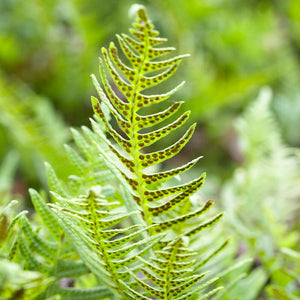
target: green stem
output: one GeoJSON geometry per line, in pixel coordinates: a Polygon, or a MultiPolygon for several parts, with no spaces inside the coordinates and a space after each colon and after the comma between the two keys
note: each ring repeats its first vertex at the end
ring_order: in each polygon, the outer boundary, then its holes
{"type": "Polygon", "coordinates": [[[137,132],[135,130],[136,121],[135,120],[136,103],[137,87],[139,83],[140,79],[141,72],[144,66],[145,61],[148,53],[149,43],[148,39],[146,39],[145,51],[140,65],[138,69],[136,80],[134,84],[134,90],[133,97],[131,103],[132,107],[130,117],[131,127],[130,138],[132,142],[132,155],[135,166],[135,175],[137,179],[138,183],[138,195],[141,201],[141,206],[143,213],[142,215],[147,225],[148,226],[152,225],[152,221],[148,213],[147,201],[144,196],[144,188],[141,175],[142,175],[139,168],[139,152],[136,148],[136,136],[137,132]]]}

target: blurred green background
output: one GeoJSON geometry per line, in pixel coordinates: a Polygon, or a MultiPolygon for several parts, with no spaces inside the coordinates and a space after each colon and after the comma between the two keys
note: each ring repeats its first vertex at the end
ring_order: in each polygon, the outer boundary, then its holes
{"type": "MultiPolygon", "coordinates": [[[[177,48],[176,54],[191,53],[169,84],[173,86],[184,79],[187,83],[172,99],[185,101],[185,109],[192,110],[191,119],[199,123],[192,140],[179,156],[169,164],[171,168],[201,155],[205,156],[191,173],[208,172],[208,179],[199,197],[215,198],[219,209],[225,210],[226,232],[231,232],[237,245],[236,257],[245,252],[256,259],[252,274],[245,283],[246,287],[255,281],[256,287],[247,299],[255,299],[259,295],[271,297],[262,299],[291,299],[299,290],[300,254],[295,252],[299,250],[300,209],[300,0],[164,0],[138,1],[146,7],[150,18],[163,37],[169,38],[167,44],[177,48]]],[[[116,41],[115,33],[126,33],[134,18],[128,11],[134,1],[122,0],[0,0],[0,206],[12,199],[23,198],[23,206],[29,206],[28,187],[48,190],[43,162],[48,161],[55,169],[60,178],[66,178],[73,173],[73,167],[66,158],[63,145],[72,141],[69,127],[89,126],[89,119],[93,114],[89,97],[96,94],[90,76],[94,72],[98,77],[98,58],[102,46],[108,47],[110,40],[116,41]]],[[[166,144],[174,142],[174,135],[167,140],[166,144]]]]}

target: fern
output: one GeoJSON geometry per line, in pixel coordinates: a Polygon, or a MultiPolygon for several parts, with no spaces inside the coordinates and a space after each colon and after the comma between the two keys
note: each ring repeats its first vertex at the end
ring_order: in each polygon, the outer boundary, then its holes
{"type": "MultiPolygon", "coordinates": [[[[158,124],[167,119],[177,111],[182,102],[175,102],[165,110],[154,114],[142,115],[140,109],[166,100],[182,86],[183,82],[173,89],[163,94],[147,95],[144,91],[164,81],[172,75],[178,67],[180,62],[186,55],[177,56],[166,60],[152,60],[175,50],[171,47],[157,48],[156,46],[167,40],[159,37],[159,33],[148,19],[144,9],[140,7],[137,11],[137,21],[133,24],[134,28],[130,30],[135,39],[125,34],[117,37],[124,55],[130,63],[130,67],[121,61],[118,55],[116,46],[112,42],[108,50],[102,48],[104,61],[100,58],[100,70],[101,78],[106,94],[105,94],[93,75],[95,85],[103,105],[101,106],[96,98],[92,98],[93,107],[96,114],[102,121],[107,131],[114,139],[123,151],[110,142],[108,144],[111,150],[118,158],[122,164],[126,166],[127,170],[121,170],[123,176],[131,188],[133,197],[141,209],[146,225],[160,225],[151,229],[151,234],[164,231],[174,226],[182,226],[182,223],[203,213],[203,209],[188,215],[173,219],[167,217],[168,213],[189,200],[189,196],[195,193],[202,185],[205,178],[205,174],[190,182],[168,188],[161,188],[161,183],[182,173],[197,163],[198,158],[176,169],[155,173],[150,173],[148,168],[167,160],[178,154],[191,138],[195,128],[195,124],[191,125],[182,137],[172,145],[164,149],[153,152],[146,152],[146,148],[155,143],[180,127],[187,121],[190,112],[185,112],[175,121],[163,127],[145,133],[145,129],[158,124]],[[115,129],[110,125],[107,115],[103,111],[102,107],[108,108],[118,124],[119,129],[115,129]],[[108,73],[123,96],[119,97],[110,84],[107,74],[108,73]],[[150,77],[152,72],[158,73],[150,77]],[[154,183],[157,188],[153,189],[154,183]]],[[[197,232],[196,228],[186,234],[189,235],[197,232]]],[[[209,201],[206,205],[207,210],[211,205],[209,201]]]]}
{"type": "Polygon", "coordinates": [[[153,111],[184,85],[181,83],[171,90],[163,94],[149,95],[145,90],[153,88],[174,74],[185,54],[162,60],[155,59],[175,49],[170,47],[158,48],[166,39],[159,37],[159,32],[155,30],[142,6],[137,6],[137,20],[130,31],[134,37],[123,34],[118,38],[121,50],[132,66],[124,63],[119,57],[116,46],[111,42],[109,49],[102,49],[103,57],[100,61],[101,85],[92,77],[101,101],[92,96],[92,104],[96,115],[95,120],[91,120],[92,129],[72,130],[74,145],[65,145],[68,163],[73,165],[74,173],[66,180],[58,176],[50,164],[46,164],[46,172],[53,202],[46,205],[44,194],[31,189],[30,193],[33,204],[44,225],[44,231],[33,227],[27,217],[22,214],[17,220],[20,230],[17,235],[17,254],[15,260],[23,259],[25,268],[30,270],[37,269],[45,276],[51,279],[49,286],[45,286],[36,299],[47,299],[58,295],[65,299],[163,299],[206,299],[218,293],[222,287],[218,286],[216,274],[206,275],[206,265],[228,244],[227,240],[215,248],[210,247],[212,240],[208,242],[201,239],[199,234],[219,221],[223,214],[206,216],[213,203],[209,200],[195,208],[189,199],[204,183],[205,173],[187,183],[178,180],[179,175],[193,167],[201,157],[196,158],[184,165],[170,170],[159,170],[160,164],[178,154],[191,138],[196,125],[192,124],[175,143],[163,149],[150,152],[157,142],[178,130],[187,122],[190,112],[183,113],[176,117],[182,102],[174,102],[165,109],[151,113],[141,113],[147,107],[153,111]],[[80,278],[87,278],[90,271],[97,285],[91,288],[80,286],[80,278]],[[60,280],[65,277],[74,278],[75,288],[61,287],[60,280]],[[172,181],[180,182],[172,186],[172,181]],[[114,83],[118,91],[113,88],[114,83]]]}
{"type": "MultiPolygon", "coordinates": [[[[173,258],[178,258],[176,253],[169,253],[162,261],[159,257],[171,247],[175,238],[175,245],[181,245],[183,238],[188,238],[192,241],[194,235],[217,222],[221,218],[222,214],[217,215],[209,221],[193,227],[187,222],[205,213],[213,204],[209,200],[203,207],[195,211],[183,214],[178,211],[202,185],[205,178],[205,173],[189,183],[163,188],[163,183],[186,171],[195,165],[200,158],[195,159],[183,166],[167,171],[152,173],[150,168],[173,157],[181,151],[191,138],[195,128],[195,124],[191,125],[178,141],[164,149],[152,152],[146,151],[151,146],[179,128],[187,121],[190,112],[183,113],[174,121],[164,126],[154,130],[161,122],[166,121],[177,112],[182,102],[175,102],[166,109],[152,114],[142,114],[141,109],[162,103],[182,87],[184,81],[171,90],[163,94],[150,95],[146,93],[148,89],[160,84],[173,75],[182,59],[188,55],[182,55],[164,60],[155,59],[174,50],[170,47],[159,48],[156,46],[167,40],[159,37],[159,32],[155,30],[143,7],[137,5],[137,19],[130,31],[133,37],[124,34],[117,36],[121,48],[130,65],[126,64],[120,59],[115,44],[111,43],[108,50],[102,48],[103,59],[100,59],[100,75],[104,90],[93,75],[92,77],[102,104],[96,98],[92,97],[93,110],[115,142],[114,143],[104,138],[115,157],[115,165],[128,185],[150,235],[165,234],[165,239],[155,245],[152,259],[156,265],[151,264],[146,266],[154,273],[147,272],[145,279],[140,279],[131,272],[135,280],[134,285],[138,284],[144,292],[140,293],[131,288],[129,284],[124,283],[128,294],[134,298],[145,299],[155,296],[159,299],[183,299],[198,290],[190,288],[205,275],[189,276],[190,270],[183,270],[180,274],[180,285],[173,283],[167,278],[161,278],[154,270],[158,269],[169,274],[179,268],[173,258]],[[161,282],[162,286],[156,289],[146,283],[146,277],[154,284],[161,282]],[[110,122],[110,113],[116,121],[118,127],[113,127],[110,122]],[[113,89],[111,79],[117,88],[118,92],[113,89]],[[165,270],[161,270],[162,266],[169,267],[165,270]]],[[[186,257],[191,258],[192,254],[186,248],[186,257]]],[[[102,154],[111,161],[111,154],[109,158],[102,149],[102,154]]],[[[194,265],[190,260],[186,265],[194,265]]]]}
{"type": "MultiPolygon", "coordinates": [[[[244,157],[244,164],[236,170],[232,180],[227,182],[223,189],[223,197],[229,216],[228,220],[234,227],[236,232],[242,237],[241,241],[257,258],[261,265],[249,278],[249,283],[253,286],[252,293],[246,298],[255,300],[268,280],[276,293],[276,289],[288,299],[299,296],[297,279],[289,274],[289,270],[297,267],[288,256],[283,255],[282,247],[288,247],[296,250],[299,243],[299,238],[296,230],[292,230],[299,211],[298,199],[300,194],[299,183],[299,170],[300,162],[294,149],[288,148],[283,141],[275,118],[270,108],[272,91],[268,88],[263,88],[257,99],[235,123],[240,139],[240,147],[244,157]],[[250,280],[256,283],[256,288],[255,285],[250,280]]],[[[267,291],[273,290],[269,287],[267,291]]]]}
{"type": "MultiPolygon", "coordinates": [[[[81,251],[75,252],[74,248],[76,237],[71,241],[66,237],[61,225],[61,220],[58,219],[58,214],[54,214],[45,201],[45,196],[30,188],[30,196],[35,209],[43,223],[43,229],[41,232],[39,228],[34,228],[29,220],[25,215],[26,211],[22,212],[12,219],[9,227],[3,229],[5,235],[4,252],[4,256],[18,263],[21,259],[25,269],[30,270],[39,270],[41,279],[36,281],[40,284],[39,289],[35,289],[34,293],[30,294],[28,290],[25,294],[28,300],[37,297],[36,299],[49,299],[59,294],[64,299],[77,299],[82,296],[86,299],[98,299],[102,295],[106,297],[112,293],[104,286],[99,287],[92,289],[86,289],[78,287],[71,289],[60,287],[60,280],[64,278],[71,278],[75,279],[87,275],[89,271],[85,260],[78,259],[81,251]],[[14,230],[16,227],[18,231],[14,230]]],[[[78,131],[72,130],[75,142],[76,140],[82,150],[84,147],[88,162],[86,160],[84,166],[79,170],[77,175],[70,176],[69,184],[65,185],[57,176],[52,167],[48,163],[46,166],[47,174],[50,187],[62,195],[72,197],[73,195],[80,194],[90,186],[95,184],[93,178],[102,175],[102,181],[98,180],[96,184],[104,184],[105,180],[109,181],[112,177],[111,173],[107,170],[106,166],[98,156],[94,154],[96,147],[94,143],[95,136],[88,128],[83,128],[85,136],[81,135],[78,131]],[[89,144],[86,140],[88,136],[91,140],[89,144]]],[[[71,161],[69,162],[79,166],[79,160],[84,161],[74,149],[66,145],[66,151],[71,161]]],[[[103,187],[103,191],[106,196],[112,193],[111,189],[103,187]]],[[[81,232],[77,232],[79,239],[82,234],[81,232]]],[[[15,202],[10,202],[11,207],[15,202]]]]}
{"type": "MultiPolygon", "coordinates": [[[[85,155],[81,155],[74,147],[68,146],[65,147],[70,163],[73,163],[78,172],[70,176],[67,184],[58,178],[53,168],[47,163],[46,168],[49,185],[53,193],[53,198],[57,203],[51,207],[59,209],[55,213],[47,206],[42,196],[34,190],[30,190],[31,198],[36,210],[41,217],[45,226],[50,231],[47,235],[47,240],[36,232],[31,226],[27,219],[22,219],[22,235],[19,236],[19,244],[20,251],[26,263],[27,268],[32,269],[38,268],[45,274],[54,278],[54,283],[44,293],[41,297],[49,297],[58,294],[65,299],[77,299],[82,296],[86,299],[99,299],[100,296],[107,297],[111,297],[112,291],[105,286],[98,287],[93,289],[79,288],[62,288],[59,284],[60,279],[65,278],[76,278],[87,275],[89,268],[96,276],[105,273],[105,269],[101,267],[101,261],[98,267],[95,263],[97,259],[94,254],[95,248],[90,251],[86,252],[86,241],[82,232],[82,228],[77,230],[74,220],[75,211],[71,211],[69,204],[65,205],[70,199],[74,208],[74,199],[79,198],[82,202],[79,207],[84,207],[84,199],[83,194],[89,190],[92,198],[92,188],[96,189],[102,184],[102,192],[106,198],[110,199],[115,195],[113,188],[105,187],[105,183],[113,179],[112,173],[108,171],[104,162],[95,152],[97,148],[95,140],[99,137],[87,128],[82,127],[83,134],[76,130],[72,130],[72,132],[75,142],[85,155]],[[68,211],[68,214],[62,214],[60,210],[68,211]],[[102,179],[96,182],[95,178],[100,178],[102,179]],[[65,232],[68,237],[63,237],[65,232]]],[[[121,232],[116,231],[108,237],[110,238],[121,232]]],[[[110,286],[110,281],[106,280],[106,285],[110,286]]],[[[107,226],[113,225],[112,220],[107,226]]],[[[103,281],[103,275],[100,280],[103,281]]],[[[115,218],[114,222],[118,222],[115,218]]]]}
{"type": "Polygon", "coordinates": [[[55,295],[59,286],[59,281],[63,278],[75,278],[88,273],[88,270],[84,263],[80,260],[74,251],[69,241],[65,238],[57,217],[50,209],[43,198],[35,190],[31,189],[30,191],[31,199],[37,212],[38,212],[43,221],[44,229],[42,233],[33,227],[27,217],[23,215],[19,221],[19,226],[21,230],[19,230],[17,243],[20,254],[24,261],[25,268],[29,270],[39,270],[39,272],[51,279],[51,285],[43,291],[44,299],[55,295]],[[45,230],[47,227],[48,231],[45,230]]]}
{"type": "Polygon", "coordinates": [[[1,141],[9,144],[19,155],[22,166],[22,170],[26,172],[26,176],[30,179],[43,178],[44,174],[43,165],[44,160],[63,166],[57,171],[66,176],[71,169],[71,165],[66,166],[66,160],[63,151],[58,151],[68,139],[68,132],[60,117],[56,115],[54,110],[49,101],[37,95],[27,86],[15,80],[6,80],[0,70],[0,108],[1,112],[0,125],[0,129],[4,128],[4,133],[1,137],[1,141]]]}
{"type": "Polygon", "coordinates": [[[15,258],[19,243],[17,236],[17,232],[20,231],[20,222],[28,212],[26,211],[22,211],[17,214],[18,202],[17,200],[12,200],[7,204],[6,204],[11,197],[12,189],[12,184],[18,158],[15,152],[10,152],[6,157],[0,169],[0,299],[33,299],[52,284],[53,278],[50,277],[41,273],[36,270],[34,272],[28,271],[24,271],[18,263],[11,262],[15,258]]]}

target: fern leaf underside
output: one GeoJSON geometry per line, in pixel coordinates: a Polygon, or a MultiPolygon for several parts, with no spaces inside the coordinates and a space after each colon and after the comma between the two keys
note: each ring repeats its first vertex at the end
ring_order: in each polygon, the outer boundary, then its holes
{"type": "MultiPolygon", "coordinates": [[[[187,120],[190,112],[185,112],[172,123],[154,130],[150,128],[169,118],[177,112],[182,102],[175,102],[166,109],[154,114],[141,114],[140,109],[166,100],[182,86],[183,82],[173,89],[163,94],[149,95],[144,92],[163,82],[175,72],[180,62],[186,55],[182,55],[164,60],[154,60],[174,50],[170,47],[155,47],[167,40],[159,37],[159,33],[148,19],[144,9],[139,9],[137,13],[137,21],[133,23],[134,29],[129,30],[134,37],[122,34],[118,39],[122,52],[131,65],[126,64],[120,59],[115,44],[111,43],[108,50],[102,48],[103,59],[100,59],[100,73],[104,91],[93,75],[93,80],[100,98],[100,102],[92,96],[92,102],[95,114],[100,118],[109,134],[115,139],[116,144],[109,142],[109,146],[114,154],[127,169],[122,171],[123,176],[131,188],[133,197],[140,208],[144,219],[147,226],[159,224],[151,229],[152,234],[177,226],[198,214],[184,216],[173,220],[169,218],[163,220],[157,217],[164,215],[186,202],[202,185],[205,178],[205,174],[190,182],[164,189],[153,189],[153,186],[160,187],[162,183],[186,171],[196,164],[198,158],[178,168],[162,172],[150,173],[148,168],[167,160],[178,154],[191,138],[195,128],[195,124],[191,125],[177,142],[161,150],[147,153],[147,148],[182,126],[187,120]],[[119,128],[113,128],[103,108],[108,108],[114,117],[119,128]]],[[[211,201],[205,205],[210,208],[211,201]]]]}
{"type": "MultiPolygon", "coordinates": [[[[127,64],[121,59],[115,44],[111,42],[108,49],[103,48],[100,63],[101,85],[92,74],[93,81],[100,99],[92,97],[92,105],[98,120],[92,122],[93,130],[83,127],[81,132],[72,130],[74,140],[79,150],[69,146],[65,147],[69,161],[75,166],[78,174],[70,176],[67,184],[61,182],[50,165],[46,165],[49,184],[54,204],[50,204],[51,210],[46,207],[38,193],[31,189],[31,196],[39,213],[54,238],[54,244],[48,243],[40,238],[30,226],[27,219],[22,219],[23,235],[18,236],[23,256],[27,258],[27,264],[33,268],[37,267],[38,262],[30,251],[30,245],[34,246],[36,254],[44,257],[44,273],[53,274],[59,279],[64,274],[64,264],[68,265],[67,273],[71,274],[72,262],[59,258],[58,245],[63,231],[83,263],[78,266],[78,276],[90,270],[103,285],[94,291],[61,289],[58,285],[53,286],[53,292],[60,289],[65,295],[86,294],[87,298],[100,297],[112,297],[116,299],[189,299],[196,294],[217,292],[218,288],[207,288],[216,278],[204,283],[200,282],[206,274],[195,263],[195,257],[199,255],[200,250],[191,250],[190,246],[198,233],[218,222],[222,214],[200,222],[199,218],[211,208],[213,201],[208,201],[199,208],[194,209],[188,199],[204,184],[205,172],[190,182],[173,185],[168,185],[175,177],[192,168],[199,161],[199,157],[179,167],[164,171],[152,172],[157,165],[177,155],[190,140],[195,129],[195,124],[191,125],[175,143],[160,150],[151,151],[153,144],[165,138],[184,125],[188,120],[190,112],[185,112],[176,117],[183,102],[172,102],[168,107],[154,113],[145,113],[145,107],[152,111],[168,100],[183,85],[184,81],[166,93],[150,95],[148,89],[153,88],[162,83],[174,74],[185,55],[181,55],[162,60],[156,59],[173,51],[172,47],[157,47],[167,39],[161,38],[148,19],[144,8],[140,7],[137,11],[137,19],[130,30],[131,36],[124,34],[117,36],[122,55],[128,60],[127,64]],[[57,266],[54,271],[50,260],[57,254],[57,266]],[[112,139],[106,138],[104,131],[108,132],[112,139]],[[121,182],[121,193],[117,188],[121,182]],[[183,206],[188,208],[180,211],[183,206]],[[24,243],[24,237],[29,243],[24,243]]],[[[73,261],[75,266],[81,261],[73,261]]]]}
{"type": "Polygon", "coordinates": [[[113,161],[117,160],[121,175],[125,179],[147,227],[150,236],[165,233],[166,239],[157,243],[150,261],[139,257],[139,261],[143,264],[143,268],[138,270],[144,274],[143,279],[128,268],[128,273],[134,281],[130,283],[121,280],[127,294],[136,299],[186,299],[203,288],[198,283],[205,275],[204,273],[192,275],[194,261],[190,258],[196,254],[184,247],[182,237],[192,238],[199,232],[213,225],[221,218],[222,214],[217,215],[210,220],[194,227],[186,222],[205,213],[212,206],[213,202],[209,200],[199,209],[174,217],[176,210],[189,201],[189,197],[204,185],[205,173],[190,182],[166,188],[161,187],[163,183],[188,170],[196,164],[200,157],[195,159],[180,167],[166,171],[150,172],[152,167],[173,157],[178,154],[191,138],[195,129],[195,124],[191,125],[182,136],[173,144],[161,150],[152,152],[148,150],[154,144],[184,125],[188,119],[190,112],[185,112],[172,122],[168,123],[168,119],[175,116],[183,102],[174,102],[166,109],[153,113],[146,114],[140,111],[146,107],[152,107],[169,99],[185,82],[181,83],[171,90],[163,94],[150,95],[148,90],[163,82],[174,74],[178,67],[180,62],[186,55],[182,55],[164,60],[157,60],[157,58],[171,52],[175,48],[167,47],[156,47],[167,40],[159,37],[159,33],[148,19],[144,9],[140,8],[137,12],[137,19],[130,30],[132,37],[125,34],[117,36],[119,44],[127,63],[122,60],[114,43],[110,43],[109,49],[102,48],[103,57],[100,61],[100,73],[102,88],[93,74],[92,78],[100,99],[92,97],[92,104],[96,115],[102,122],[106,130],[115,142],[106,141],[115,159],[109,158],[113,161]],[[173,229],[177,234],[176,240],[166,234],[173,229]],[[110,121],[113,115],[117,125],[113,126],[110,121]],[[158,126],[162,123],[168,124],[164,126],[158,126]]]}

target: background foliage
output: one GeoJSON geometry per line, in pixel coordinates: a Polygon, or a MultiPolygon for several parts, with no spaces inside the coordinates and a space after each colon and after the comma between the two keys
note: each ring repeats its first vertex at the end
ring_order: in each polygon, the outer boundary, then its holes
{"type": "MultiPolygon", "coordinates": [[[[139,1],[146,6],[149,15],[162,36],[168,37],[170,45],[175,45],[179,53],[190,53],[191,57],[184,61],[172,83],[180,82],[183,77],[187,83],[176,97],[185,101],[185,107],[192,111],[191,118],[198,122],[195,136],[179,158],[169,161],[172,167],[200,155],[205,155],[198,166],[197,174],[206,171],[208,175],[207,183],[199,197],[204,198],[214,198],[221,209],[227,211],[224,231],[232,236],[232,260],[247,254],[255,259],[255,264],[246,270],[249,276],[226,295],[239,294],[247,284],[252,284],[253,288],[248,299],[293,299],[299,289],[299,229],[300,169],[299,165],[300,123],[300,6],[299,0],[273,1],[206,0],[174,1],[139,1]],[[271,90],[260,89],[267,85],[271,90]]],[[[126,32],[129,24],[128,11],[133,1],[62,0],[42,1],[1,0],[0,5],[0,155],[1,164],[0,203],[1,209],[12,199],[19,199],[20,205],[32,212],[28,191],[29,187],[48,189],[43,161],[53,164],[58,176],[64,179],[75,172],[74,166],[68,162],[62,145],[72,139],[68,126],[89,125],[88,119],[92,114],[90,95],[95,94],[90,77],[90,73],[97,73],[97,65],[100,47],[108,44],[116,32],[126,32]]],[[[45,286],[51,284],[40,274],[25,274],[26,279],[36,278],[45,286]]]]}

